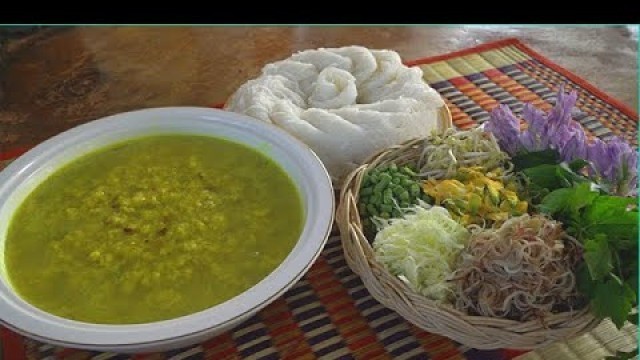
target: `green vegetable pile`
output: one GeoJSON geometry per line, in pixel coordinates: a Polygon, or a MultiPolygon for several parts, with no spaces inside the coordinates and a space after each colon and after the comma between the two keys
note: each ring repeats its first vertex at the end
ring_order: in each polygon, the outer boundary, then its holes
{"type": "Polygon", "coordinates": [[[420,183],[414,170],[407,166],[398,167],[395,163],[388,166],[373,169],[364,175],[360,192],[359,210],[365,232],[369,234],[374,234],[376,229],[375,224],[376,218],[387,219],[400,217],[404,210],[415,204],[420,200],[429,200],[422,191],[420,183]]]}

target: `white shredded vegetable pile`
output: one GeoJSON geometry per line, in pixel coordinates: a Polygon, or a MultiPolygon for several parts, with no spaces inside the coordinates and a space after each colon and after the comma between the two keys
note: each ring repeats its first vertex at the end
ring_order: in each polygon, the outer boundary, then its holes
{"type": "Polygon", "coordinates": [[[373,243],[376,260],[384,265],[393,275],[397,276],[427,298],[439,301],[447,301],[453,293],[452,283],[448,281],[453,272],[458,255],[465,246],[470,234],[464,227],[451,218],[447,210],[438,206],[428,207],[426,203],[411,207],[403,218],[386,220],[376,219],[381,228],[377,234],[373,243]]]}

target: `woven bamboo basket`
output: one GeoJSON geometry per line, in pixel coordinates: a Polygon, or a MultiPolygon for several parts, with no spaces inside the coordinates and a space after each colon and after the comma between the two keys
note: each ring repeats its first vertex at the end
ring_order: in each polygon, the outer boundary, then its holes
{"type": "MultiPolygon", "coordinates": [[[[422,150],[425,139],[416,139],[381,151],[372,156],[361,166],[348,175],[341,188],[339,206],[337,210],[336,219],[340,232],[343,249],[348,266],[361,277],[364,284],[374,298],[385,306],[395,311],[407,320],[426,331],[445,336],[464,345],[478,349],[494,349],[505,348],[529,350],[539,348],[561,340],[566,340],[589,331],[596,327],[600,321],[593,316],[587,308],[572,312],[553,314],[542,319],[523,322],[506,319],[468,315],[447,304],[441,304],[426,298],[389,273],[382,264],[376,262],[371,244],[364,234],[357,205],[363,175],[371,169],[393,161],[400,166],[417,162],[422,150]]],[[[451,126],[451,116],[446,108],[440,113],[446,128],[451,126]]]]}

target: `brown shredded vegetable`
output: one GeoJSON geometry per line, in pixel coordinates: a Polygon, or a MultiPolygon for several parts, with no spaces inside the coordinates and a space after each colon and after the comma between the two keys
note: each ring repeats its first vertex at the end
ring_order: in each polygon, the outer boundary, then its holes
{"type": "Polygon", "coordinates": [[[576,279],[573,271],[579,259],[580,245],[563,231],[560,223],[539,215],[524,215],[508,219],[499,229],[485,229],[472,225],[472,235],[466,249],[462,252],[457,269],[452,278],[455,283],[457,296],[456,303],[457,308],[470,314],[524,321],[541,318],[550,313],[570,310],[579,306],[581,300],[576,288],[576,279]]]}

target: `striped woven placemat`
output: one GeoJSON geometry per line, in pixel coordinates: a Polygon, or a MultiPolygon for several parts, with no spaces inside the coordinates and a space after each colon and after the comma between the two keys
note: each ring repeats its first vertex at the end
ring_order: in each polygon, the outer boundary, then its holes
{"type": "MultiPolygon", "coordinates": [[[[511,359],[523,352],[506,350],[480,351],[462,346],[446,338],[422,331],[379,304],[371,297],[358,278],[346,265],[338,238],[334,235],[329,241],[321,256],[303,279],[282,297],[255,316],[234,329],[197,346],[159,354],[120,355],[59,348],[33,341],[0,327],[0,340],[5,360],[32,359],[237,359],[243,358],[262,359],[457,359],[496,360],[511,359]]],[[[422,68],[427,82],[440,92],[451,109],[454,122],[458,127],[467,128],[488,119],[488,112],[499,103],[506,104],[519,114],[524,102],[530,102],[547,111],[554,104],[556,88],[563,83],[579,92],[578,108],[574,116],[594,135],[606,139],[617,133],[633,144],[637,144],[637,113],[603,93],[582,79],[557,65],[515,39],[507,39],[452,53],[407,63],[422,68]]],[[[603,341],[602,336],[590,335],[523,356],[528,359],[582,359],[578,350],[590,346],[590,353],[607,354],[621,347],[614,346],[619,336],[609,327],[602,330],[614,338],[603,341]]],[[[23,151],[18,149],[10,153],[0,154],[0,168],[23,151]]],[[[629,347],[629,331],[618,333],[626,339],[622,346],[629,347]]]]}

